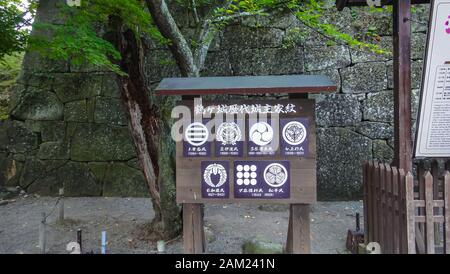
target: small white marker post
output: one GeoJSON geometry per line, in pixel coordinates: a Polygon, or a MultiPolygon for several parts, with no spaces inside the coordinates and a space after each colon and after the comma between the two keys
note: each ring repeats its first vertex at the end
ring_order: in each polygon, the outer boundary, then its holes
{"type": "Polygon", "coordinates": [[[60,202],[59,203],[59,216],[58,220],[59,222],[63,222],[64,220],[64,188],[60,188],[59,191],[60,202]]]}
{"type": "Polygon", "coordinates": [[[71,242],[66,245],[66,250],[71,252],[69,253],[71,254],[81,254],[80,247],[79,243],[75,242],[71,242]]]}
{"type": "Polygon", "coordinates": [[[41,251],[42,254],[45,254],[46,244],[45,233],[46,219],[45,212],[42,212],[42,218],[39,225],[39,247],[41,251]]]}
{"type": "Polygon", "coordinates": [[[102,234],[101,243],[101,254],[106,254],[106,231],[102,231],[101,236],[102,234]]]}
{"type": "Polygon", "coordinates": [[[160,240],[158,241],[157,242],[157,249],[158,253],[165,253],[165,241],[161,240],[160,240]]]}

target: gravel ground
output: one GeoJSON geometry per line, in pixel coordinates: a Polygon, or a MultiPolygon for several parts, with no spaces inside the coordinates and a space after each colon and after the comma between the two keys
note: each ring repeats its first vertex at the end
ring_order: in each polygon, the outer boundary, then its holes
{"type": "MultiPolygon", "coordinates": [[[[79,228],[83,230],[83,250],[100,254],[101,231],[105,229],[107,236],[107,253],[156,253],[156,244],[139,240],[140,228],[151,220],[153,212],[149,199],[137,198],[100,198],[96,197],[70,198],[65,198],[65,212],[66,220],[62,223],[56,222],[57,210],[52,212],[57,198],[28,196],[18,198],[13,202],[0,206],[0,253],[38,253],[38,227],[42,212],[49,214],[46,233],[47,253],[68,253],[65,248],[67,243],[76,240],[76,232],[79,228]]],[[[205,224],[208,230],[209,240],[207,248],[207,253],[241,253],[241,246],[244,240],[254,238],[267,242],[283,244],[286,238],[288,219],[288,211],[286,206],[263,206],[244,204],[228,204],[224,205],[205,205],[205,224]]],[[[362,213],[362,202],[320,202],[312,206],[311,223],[312,253],[345,253],[345,242],[347,229],[355,227],[354,216],[356,211],[362,213]]],[[[182,243],[180,238],[171,241],[167,246],[167,253],[182,253],[182,243]]]]}

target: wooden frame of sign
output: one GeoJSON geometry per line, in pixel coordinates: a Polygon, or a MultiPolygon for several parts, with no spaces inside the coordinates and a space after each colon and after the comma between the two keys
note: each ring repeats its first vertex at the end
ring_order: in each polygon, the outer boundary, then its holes
{"type": "MultiPolygon", "coordinates": [[[[207,78],[191,80],[176,78],[176,89],[168,83],[171,79],[163,81],[157,89],[157,95],[189,94],[177,105],[184,106],[191,118],[181,126],[180,133],[184,139],[176,141],[176,200],[183,205],[183,243],[185,253],[205,253],[206,244],[204,232],[203,203],[279,203],[290,204],[290,213],[287,240],[285,248],[286,253],[310,253],[310,204],[316,203],[316,156],[315,105],[313,99],[303,99],[306,92],[330,91],[336,88],[327,77],[319,76],[320,81],[308,81],[318,80],[317,76],[267,76],[269,77],[219,77],[220,79],[207,78]],[[207,101],[192,96],[194,92],[201,94],[222,94],[226,88],[219,85],[223,78],[230,81],[222,81],[227,86],[231,80],[237,80],[244,83],[232,83],[233,88],[237,88],[246,93],[254,93],[275,82],[288,84],[284,88],[266,87],[265,93],[281,93],[289,89],[289,99],[282,100],[258,99],[253,100],[207,101]],[[264,148],[275,145],[274,149],[261,152],[253,141],[256,137],[250,138],[250,132],[259,136],[255,124],[267,120],[274,133],[274,140],[264,148]],[[240,126],[238,131],[242,133],[242,142],[231,144],[217,138],[218,135],[230,137],[235,135],[219,134],[222,123],[231,121],[240,126]],[[285,130],[290,129],[289,125],[301,125],[306,136],[299,144],[291,139],[287,142],[285,130]],[[190,124],[203,124],[210,134],[207,143],[196,137],[203,132],[201,126],[190,131],[190,124]],[[252,113],[254,109],[261,110],[256,106],[262,106],[264,110],[260,114],[252,113]],[[210,114],[211,122],[204,120],[202,114],[210,114]],[[223,121],[212,120],[216,115],[223,117],[223,121]],[[253,86],[256,78],[258,85],[253,86]],[[192,86],[190,81],[197,81],[192,86]],[[312,87],[307,84],[315,83],[312,87]],[[283,77],[288,77],[286,82],[283,77]]],[[[184,121],[181,114],[177,121],[184,121]]],[[[233,128],[228,127],[229,133],[233,133],[233,128]]]]}

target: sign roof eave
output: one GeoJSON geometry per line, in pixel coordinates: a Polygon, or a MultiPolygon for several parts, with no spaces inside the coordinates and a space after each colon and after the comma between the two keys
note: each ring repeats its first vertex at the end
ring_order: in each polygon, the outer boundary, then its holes
{"type": "Polygon", "coordinates": [[[195,95],[218,94],[238,94],[287,93],[306,93],[329,92],[335,91],[337,88],[329,77],[322,75],[280,75],[278,76],[244,76],[222,77],[202,77],[180,78],[164,78],[160,83],[156,89],[156,95],[195,95]]]}

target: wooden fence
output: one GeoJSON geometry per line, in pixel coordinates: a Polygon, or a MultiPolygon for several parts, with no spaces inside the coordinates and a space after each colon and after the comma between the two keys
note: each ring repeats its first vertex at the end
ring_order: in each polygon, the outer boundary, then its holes
{"type": "Polygon", "coordinates": [[[425,253],[431,254],[438,253],[450,254],[450,176],[448,162],[444,172],[439,172],[438,164],[435,160],[428,171],[423,165],[418,165],[417,172],[419,180],[415,180],[411,172],[407,173],[403,170],[387,164],[370,161],[364,164],[363,180],[364,184],[364,211],[365,243],[376,242],[380,244],[381,252],[386,254],[425,253]]]}

